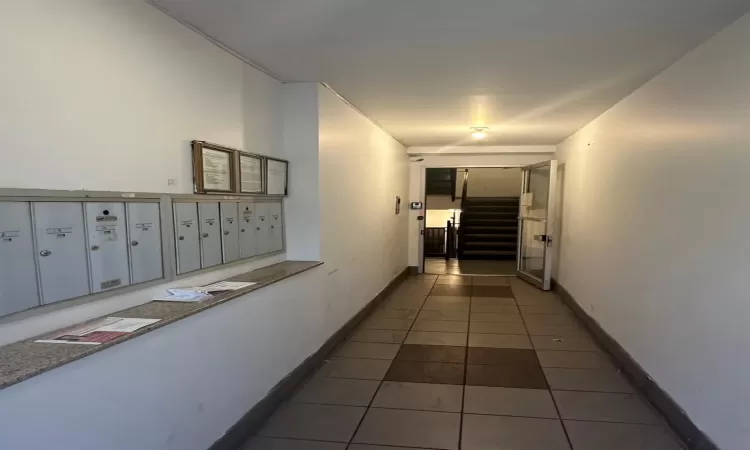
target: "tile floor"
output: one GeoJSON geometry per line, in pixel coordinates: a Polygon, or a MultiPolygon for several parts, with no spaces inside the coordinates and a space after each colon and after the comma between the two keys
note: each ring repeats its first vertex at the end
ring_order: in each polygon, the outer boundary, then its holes
{"type": "Polygon", "coordinates": [[[431,258],[425,258],[425,273],[436,275],[448,274],[461,275],[515,275],[516,271],[516,260],[463,260],[451,259],[446,261],[444,258],[431,258]]]}
{"type": "Polygon", "coordinates": [[[542,292],[513,277],[425,276],[408,278],[330,357],[327,363],[283,406],[242,450],[406,450],[410,449],[481,450],[676,450],[683,448],[657,414],[641,400],[567,308],[554,294],[542,292]]]}

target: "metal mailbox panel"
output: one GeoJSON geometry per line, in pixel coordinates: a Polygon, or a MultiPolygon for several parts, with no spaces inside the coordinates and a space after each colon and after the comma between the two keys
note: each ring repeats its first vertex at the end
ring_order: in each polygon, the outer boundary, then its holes
{"type": "Polygon", "coordinates": [[[222,202],[220,205],[222,237],[222,243],[223,261],[227,263],[238,260],[240,256],[238,204],[235,202],[222,202]]]}
{"type": "Polygon", "coordinates": [[[198,203],[200,226],[200,240],[202,267],[205,268],[222,264],[221,229],[219,207],[219,203],[198,203]]]}
{"type": "Polygon", "coordinates": [[[160,209],[158,203],[127,203],[127,220],[130,251],[129,251],[131,278],[133,284],[141,283],[163,278],[162,242],[161,235],[160,209]]]}
{"type": "Polygon", "coordinates": [[[256,237],[256,225],[255,208],[256,204],[252,203],[239,203],[238,208],[239,208],[240,224],[239,228],[240,242],[240,258],[249,258],[257,255],[258,253],[256,237]]]}
{"type": "Polygon", "coordinates": [[[41,281],[42,300],[44,304],[48,304],[89,294],[90,290],[86,251],[83,206],[81,202],[35,202],[32,206],[35,223],[35,236],[37,244],[36,259],[41,281]]]}
{"type": "Polygon", "coordinates": [[[283,249],[283,236],[282,213],[282,203],[269,203],[269,218],[270,222],[269,237],[269,251],[274,252],[279,251],[283,249]]]}
{"type": "Polygon", "coordinates": [[[0,202],[0,316],[6,315],[38,306],[40,302],[38,293],[37,276],[34,255],[30,205],[26,202],[0,202]]]}
{"type": "Polygon", "coordinates": [[[269,203],[259,203],[255,205],[256,221],[255,236],[258,254],[260,255],[268,253],[272,251],[271,249],[269,232],[270,228],[269,209],[269,203]]]}
{"type": "Polygon", "coordinates": [[[125,203],[110,203],[88,202],[84,204],[88,241],[87,239],[91,285],[92,293],[102,292],[131,284],[128,261],[128,248],[126,230],[125,203]]]}
{"type": "Polygon", "coordinates": [[[175,233],[177,257],[177,273],[182,274],[194,271],[201,268],[201,258],[199,238],[199,225],[198,220],[197,203],[174,203],[175,227],[175,233]]]}

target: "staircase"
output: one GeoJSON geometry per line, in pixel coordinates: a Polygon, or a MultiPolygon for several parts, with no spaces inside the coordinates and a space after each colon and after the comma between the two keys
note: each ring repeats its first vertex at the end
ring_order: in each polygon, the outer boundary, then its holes
{"type": "Polygon", "coordinates": [[[456,178],[457,169],[443,168],[428,168],[426,175],[426,195],[440,195],[451,196],[452,200],[455,200],[456,178]]]}
{"type": "Polygon", "coordinates": [[[459,230],[458,245],[458,259],[516,260],[518,226],[519,198],[515,197],[504,197],[502,198],[465,198],[463,205],[459,230]]]}

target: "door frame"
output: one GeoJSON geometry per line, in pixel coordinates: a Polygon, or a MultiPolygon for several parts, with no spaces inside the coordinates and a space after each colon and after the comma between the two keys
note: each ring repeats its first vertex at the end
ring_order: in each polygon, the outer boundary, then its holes
{"type": "MultiPolygon", "coordinates": [[[[479,168],[525,168],[530,166],[528,165],[515,164],[511,165],[464,165],[442,164],[421,164],[419,167],[419,189],[418,198],[421,200],[414,200],[423,202],[423,209],[418,212],[425,218],[418,224],[418,265],[417,270],[418,274],[425,274],[424,234],[426,226],[427,208],[426,185],[426,173],[427,169],[436,168],[474,169],[479,168]]],[[[548,160],[535,164],[544,164],[550,162],[548,160]]],[[[518,263],[518,254],[516,261],[518,263]]],[[[416,155],[408,155],[411,157],[416,155]]]]}
{"type": "Polygon", "coordinates": [[[551,281],[555,259],[555,250],[558,237],[556,231],[557,206],[558,198],[557,189],[558,161],[554,159],[529,165],[523,167],[522,178],[522,196],[526,191],[529,183],[528,174],[534,168],[549,166],[549,183],[547,195],[547,206],[545,219],[523,217],[522,211],[523,205],[519,206],[518,227],[517,262],[517,269],[516,276],[546,291],[551,290],[551,281]],[[521,259],[523,240],[523,222],[528,220],[545,222],[545,239],[543,263],[543,274],[541,278],[537,277],[530,273],[522,271],[522,263],[521,259]]]}

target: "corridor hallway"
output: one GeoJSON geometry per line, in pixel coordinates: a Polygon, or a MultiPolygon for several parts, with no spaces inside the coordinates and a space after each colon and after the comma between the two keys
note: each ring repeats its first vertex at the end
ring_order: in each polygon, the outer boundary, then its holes
{"type": "Polygon", "coordinates": [[[483,450],[675,450],[683,448],[660,417],[635,392],[560,299],[554,293],[542,292],[513,277],[411,276],[392,293],[286,404],[282,405],[243,450],[357,450],[442,449],[483,450]]]}

